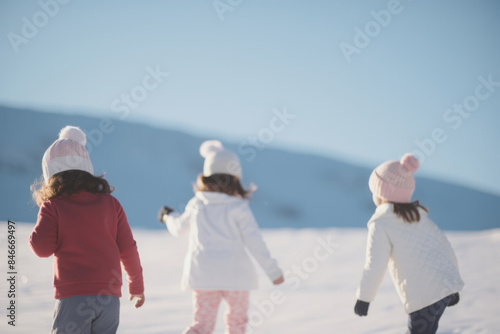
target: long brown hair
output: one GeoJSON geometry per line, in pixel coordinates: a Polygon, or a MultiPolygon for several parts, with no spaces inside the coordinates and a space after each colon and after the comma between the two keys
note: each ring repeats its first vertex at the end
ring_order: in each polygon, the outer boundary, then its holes
{"type": "Polygon", "coordinates": [[[87,172],[79,170],[69,170],[55,174],[45,184],[43,177],[35,181],[31,186],[32,196],[37,205],[40,206],[45,201],[60,196],[67,196],[83,190],[93,193],[102,193],[109,194],[113,192],[115,188],[110,186],[108,182],[104,179],[104,175],[98,176],[94,176],[87,172]]]}
{"type": "Polygon", "coordinates": [[[421,208],[428,213],[428,209],[420,204],[418,200],[410,203],[393,203],[393,210],[395,214],[406,222],[410,223],[419,222],[420,220],[420,214],[418,208],[421,208]]]}
{"type": "Polygon", "coordinates": [[[194,187],[194,192],[201,191],[207,191],[224,193],[229,195],[234,196],[245,198],[249,198],[249,195],[256,189],[245,190],[242,186],[238,177],[228,174],[214,174],[210,176],[204,176],[200,174],[194,187]]]}

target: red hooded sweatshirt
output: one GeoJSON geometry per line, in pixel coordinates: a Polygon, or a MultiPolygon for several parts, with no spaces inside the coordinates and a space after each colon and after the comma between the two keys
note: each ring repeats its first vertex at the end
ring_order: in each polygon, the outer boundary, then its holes
{"type": "Polygon", "coordinates": [[[34,253],[40,257],[48,257],[54,254],[53,262],[55,297],[57,299],[81,295],[107,295],[121,297],[122,276],[120,261],[128,277],[129,294],[141,294],[144,290],[141,264],[136,244],[123,209],[117,199],[108,194],[95,194],[83,191],[69,196],[60,196],[44,202],[40,208],[36,225],[30,237],[29,244],[34,253]]]}

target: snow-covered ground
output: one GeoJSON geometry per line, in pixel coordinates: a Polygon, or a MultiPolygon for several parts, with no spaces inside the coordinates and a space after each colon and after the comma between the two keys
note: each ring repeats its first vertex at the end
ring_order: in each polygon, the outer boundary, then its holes
{"type": "MultiPolygon", "coordinates": [[[[404,333],[407,319],[388,275],[370,308],[368,317],[360,318],[353,313],[354,295],[363,265],[366,231],[362,229],[303,229],[299,230],[277,229],[263,232],[271,251],[287,274],[287,282],[281,286],[273,287],[260,270],[261,288],[251,293],[250,328],[248,333],[285,334],[326,333],[404,333]]],[[[125,290],[121,305],[121,322],[118,332],[123,334],[162,333],[179,334],[189,324],[191,316],[191,299],[189,293],[180,291],[179,284],[187,240],[174,238],[166,231],[134,229],[134,234],[138,244],[143,265],[146,288],[146,304],[138,310],[126,299],[125,290]]],[[[500,229],[476,232],[453,232],[447,233],[459,259],[461,271],[466,287],[457,306],[447,309],[441,321],[438,333],[500,333],[500,229]]],[[[8,305],[6,277],[0,282],[0,333],[49,333],[54,303],[52,285],[52,258],[41,259],[32,254],[27,245],[27,239],[34,225],[17,223],[17,316],[15,329],[7,324],[6,309],[8,305]]],[[[0,261],[0,267],[3,274],[7,276],[7,224],[3,221],[0,225],[0,252],[4,253],[0,261]]],[[[215,333],[223,333],[223,308],[222,304],[215,333]]]]}

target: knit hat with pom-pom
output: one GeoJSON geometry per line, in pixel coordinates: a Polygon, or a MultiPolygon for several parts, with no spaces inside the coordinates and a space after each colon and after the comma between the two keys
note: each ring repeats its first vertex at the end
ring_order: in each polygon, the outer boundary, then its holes
{"type": "Polygon", "coordinates": [[[241,178],[242,174],[240,161],[237,155],[233,152],[225,149],[221,142],[217,140],[206,140],[200,147],[200,154],[205,159],[203,171],[203,176],[210,176],[214,174],[229,174],[241,178]]]}
{"type": "Polygon", "coordinates": [[[66,126],[60,131],[58,140],[55,141],[46,151],[42,160],[42,165],[44,180],[46,184],[52,176],[60,172],[71,170],[80,170],[85,171],[93,175],[94,173],[93,167],[87,149],[85,148],[86,140],[86,135],[80,128],[72,126],[66,126]]]}
{"type": "Polygon", "coordinates": [[[419,162],[414,155],[407,153],[402,157],[400,161],[389,161],[382,164],[375,169],[372,173],[369,180],[369,188],[374,195],[389,202],[400,203],[410,203],[415,187],[415,181],[413,174],[419,169],[419,162]]]}

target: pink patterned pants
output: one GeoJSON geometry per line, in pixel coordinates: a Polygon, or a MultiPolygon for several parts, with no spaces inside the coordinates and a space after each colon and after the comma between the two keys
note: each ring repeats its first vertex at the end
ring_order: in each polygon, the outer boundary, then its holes
{"type": "Polygon", "coordinates": [[[226,334],[244,334],[248,320],[247,313],[249,305],[249,291],[232,291],[216,290],[212,291],[198,290],[194,290],[193,295],[194,317],[192,325],[183,332],[183,334],[210,334],[214,330],[219,306],[222,299],[226,300],[229,306],[225,314],[226,334]]]}

